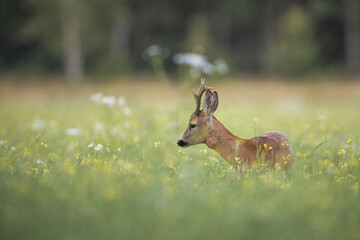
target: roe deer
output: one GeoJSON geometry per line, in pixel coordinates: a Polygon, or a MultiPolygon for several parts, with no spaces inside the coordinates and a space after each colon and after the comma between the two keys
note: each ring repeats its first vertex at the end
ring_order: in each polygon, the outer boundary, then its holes
{"type": "Polygon", "coordinates": [[[245,139],[235,136],[222,125],[213,115],[218,105],[218,95],[216,91],[211,91],[213,88],[205,86],[205,79],[201,79],[201,84],[199,92],[197,94],[193,91],[196,103],[196,107],[195,111],[190,118],[189,124],[181,138],[177,143],[179,147],[186,147],[201,143],[205,143],[210,148],[219,153],[227,162],[236,166],[245,163],[251,165],[262,159],[269,162],[269,166],[274,167],[276,163],[288,170],[293,164],[294,155],[289,142],[286,136],[279,132],[266,132],[259,136],[249,139],[245,139]],[[204,92],[206,92],[202,110],[200,110],[201,98],[204,92]]]}

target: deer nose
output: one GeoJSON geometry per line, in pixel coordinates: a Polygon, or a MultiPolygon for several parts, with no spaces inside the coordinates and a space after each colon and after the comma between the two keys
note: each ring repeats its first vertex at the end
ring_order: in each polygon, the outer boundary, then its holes
{"type": "Polygon", "coordinates": [[[187,145],[188,143],[185,142],[181,140],[180,139],[177,143],[178,146],[183,147],[187,145]]]}

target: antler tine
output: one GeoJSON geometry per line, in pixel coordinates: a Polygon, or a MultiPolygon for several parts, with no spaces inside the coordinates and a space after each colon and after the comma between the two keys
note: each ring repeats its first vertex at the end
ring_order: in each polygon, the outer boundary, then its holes
{"type": "Polygon", "coordinates": [[[200,88],[197,94],[196,94],[194,90],[192,90],[192,92],[196,102],[196,107],[195,112],[201,111],[200,110],[201,100],[202,94],[208,90],[212,90],[214,88],[207,86],[205,86],[205,78],[201,78],[201,83],[200,88]]]}

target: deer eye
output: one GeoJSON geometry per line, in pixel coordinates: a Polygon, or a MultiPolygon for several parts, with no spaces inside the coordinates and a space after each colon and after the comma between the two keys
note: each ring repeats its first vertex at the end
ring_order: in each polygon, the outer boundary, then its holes
{"type": "Polygon", "coordinates": [[[197,125],[194,124],[190,124],[190,128],[193,128],[197,125]]]}

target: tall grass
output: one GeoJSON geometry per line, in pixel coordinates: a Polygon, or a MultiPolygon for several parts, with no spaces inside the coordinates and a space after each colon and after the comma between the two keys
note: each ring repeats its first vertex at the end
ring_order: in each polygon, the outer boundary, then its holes
{"type": "Polygon", "coordinates": [[[126,106],[131,110],[131,114],[124,112],[124,106],[97,105],[86,97],[70,98],[59,97],[31,100],[27,98],[1,98],[0,110],[0,239],[238,239],[360,239],[360,204],[359,186],[360,176],[359,141],[360,133],[358,103],[348,100],[325,100],[310,98],[295,102],[284,100],[255,100],[247,101],[239,96],[223,101],[221,92],[219,108],[215,114],[220,121],[237,135],[248,138],[265,131],[275,130],[286,133],[296,155],[294,167],[288,172],[258,166],[241,175],[204,144],[180,150],[175,144],[184,130],[194,105],[189,92],[187,100],[165,99],[158,98],[144,101],[126,96],[126,106]],[[259,121],[255,125],[254,116],[259,121]]]}

